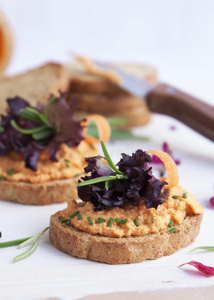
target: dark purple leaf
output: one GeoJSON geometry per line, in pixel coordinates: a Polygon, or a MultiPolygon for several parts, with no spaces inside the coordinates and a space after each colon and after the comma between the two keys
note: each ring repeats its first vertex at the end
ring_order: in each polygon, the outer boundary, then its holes
{"type": "Polygon", "coordinates": [[[81,121],[77,120],[74,114],[77,106],[77,102],[74,98],[72,103],[68,103],[66,100],[66,93],[61,93],[59,98],[56,99],[49,107],[47,114],[47,119],[55,128],[59,128],[59,132],[55,136],[48,145],[48,150],[50,151],[52,160],[57,160],[56,156],[56,152],[59,150],[62,143],[66,143],[70,147],[75,147],[84,139],[83,134],[83,128],[81,125],[81,121]]]}
{"type": "MultiPolygon", "coordinates": [[[[141,150],[138,150],[130,156],[123,153],[122,158],[117,165],[120,171],[127,175],[128,179],[110,181],[108,184],[108,189],[106,189],[106,183],[102,182],[91,185],[82,186],[78,187],[78,194],[81,199],[86,202],[89,201],[93,203],[95,207],[95,210],[101,210],[116,207],[122,207],[129,203],[134,205],[138,205],[139,201],[144,201],[147,208],[155,207],[167,200],[168,192],[162,189],[166,183],[155,178],[152,174],[152,169],[150,164],[151,158],[147,153],[141,150]]],[[[100,157],[87,158],[88,165],[85,169],[86,172],[91,174],[82,178],[83,181],[103,176],[115,175],[116,174],[104,165],[100,165],[100,157]]]]}

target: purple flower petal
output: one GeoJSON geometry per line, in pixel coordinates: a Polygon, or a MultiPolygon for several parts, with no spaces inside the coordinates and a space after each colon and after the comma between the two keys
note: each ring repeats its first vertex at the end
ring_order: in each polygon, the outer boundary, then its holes
{"type": "Polygon", "coordinates": [[[195,267],[196,268],[202,273],[203,273],[203,275],[207,276],[211,277],[209,276],[214,276],[214,267],[207,266],[202,264],[202,263],[195,261],[191,261],[186,263],[185,263],[179,266],[180,267],[184,266],[184,265],[188,264],[195,267]]]}
{"type": "Polygon", "coordinates": [[[213,206],[214,208],[214,198],[213,196],[210,200],[211,206],[213,206]]]}

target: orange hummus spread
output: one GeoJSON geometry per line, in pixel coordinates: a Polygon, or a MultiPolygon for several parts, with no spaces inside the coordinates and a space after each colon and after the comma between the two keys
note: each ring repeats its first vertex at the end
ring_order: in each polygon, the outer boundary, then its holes
{"type": "Polygon", "coordinates": [[[39,157],[37,165],[38,169],[37,172],[25,167],[25,163],[23,159],[23,155],[20,153],[10,152],[6,155],[0,157],[0,174],[5,180],[13,182],[21,182],[19,181],[34,183],[41,183],[54,180],[72,178],[84,172],[83,169],[85,166],[85,161],[84,157],[87,157],[97,155],[97,151],[95,147],[89,144],[82,140],[77,147],[73,148],[69,148],[66,144],[62,144],[61,149],[57,152],[58,161],[54,162],[50,160],[49,150],[44,150],[39,157]],[[9,170],[13,170],[12,172],[8,172],[9,170]]]}
{"type": "Polygon", "coordinates": [[[71,219],[69,226],[72,226],[81,231],[87,232],[94,235],[99,234],[103,236],[117,238],[133,236],[142,236],[158,232],[169,229],[168,225],[172,219],[173,223],[173,226],[180,225],[188,214],[203,214],[203,208],[201,205],[193,195],[189,193],[180,186],[175,186],[170,189],[170,193],[167,201],[159,205],[157,209],[154,208],[146,209],[145,205],[143,201],[139,201],[139,204],[136,206],[129,204],[123,208],[115,207],[111,209],[94,212],[94,205],[90,202],[86,202],[84,206],[80,208],[80,203],[74,200],[68,203],[68,208],[60,213],[60,218],[64,219],[69,218],[70,215],[77,211],[81,214],[81,219],[75,217],[71,219]],[[112,227],[108,227],[110,218],[117,219],[115,218],[126,219],[128,221],[124,224],[114,221],[112,227]],[[98,223],[94,222],[99,218],[103,218],[106,222],[98,223]],[[89,224],[88,217],[90,217],[93,223],[92,225],[89,224]],[[139,226],[136,226],[134,220],[138,219],[139,226]],[[186,197],[184,199],[184,192],[186,197]]]}

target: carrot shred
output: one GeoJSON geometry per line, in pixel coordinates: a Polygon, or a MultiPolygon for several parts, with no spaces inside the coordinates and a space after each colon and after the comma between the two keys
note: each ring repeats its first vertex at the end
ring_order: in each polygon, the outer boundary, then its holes
{"type": "Polygon", "coordinates": [[[100,115],[96,114],[93,114],[86,117],[86,121],[84,121],[80,124],[86,127],[83,130],[83,134],[86,142],[87,142],[90,144],[99,144],[101,141],[106,142],[108,141],[111,135],[111,128],[106,118],[100,115]],[[96,138],[89,135],[87,135],[87,126],[89,125],[90,121],[94,121],[97,127],[99,136],[99,139],[96,138]]]}
{"type": "Polygon", "coordinates": [[[175,163],[173,159],[166,153],[162,151],[158,150],[150,150],[146,152],[153,155],[154,155],[160,158],[164,165],[167,173],[167,176],[163,178],[160,178],[160,180],[165,180],[168,184],[163,187],[163,189],[167,189],[175,186],[178,185],[179,181],[179,177],[176,164],[175,163]]]}

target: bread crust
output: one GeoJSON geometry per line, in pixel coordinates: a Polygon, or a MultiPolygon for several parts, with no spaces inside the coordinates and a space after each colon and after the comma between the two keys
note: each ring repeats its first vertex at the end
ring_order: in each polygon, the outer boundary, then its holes
{"type": "Polygon", "coordinates": [[[58,93],[59,89],[62,91],[67,91],[69,84],[70,79],[66,68],[60,64],[54,62],[50,62],[36,68],[31,69],[27,71],[14,76],[0,78],[0,113],[5,113],[7,109],[7,105],[6,98],[12,98],[18,96],[23,98],[29,102],[31,106],[36,106],[39,102],[46,103],[51,93],[58,93]]]}
{"type": "Polygon", "coordinates": [[[202,215],[190,215],[185,218],[183,223],[179,226],[176,226],[177,230],[171,234],[166,230],[156,234],[151,234],[141,237],[130,237],[114,238],[97,235],[93,235],[82,231],[79,231],[73,227],[60,222],[59,217],[60,211],[51,216],[50,223],[49,237],[55,246],[60,250],[78,258],[85,258],[89,260],[111,264],[132,263],[140,262],[149,259],[156,259],[163,256],[171,255],[179,249],[191,244],[199,233],[201,220],[202,220],[202,215]]]}
{"type": "MultiPolygon", "coordinates": [[[[117,94],[124,95],[124,91],[118,86],[112,83],[105,78],[95,74],[91,74],[87,73],[85,66],[80,62],[76,61],[65,65],[70,75],[70,90],[74,92],[85,93],[103,93],[111,96],[117,94]]],[[[156,84],[158,80],[157,72],[156,72],[155,68],[149,65],[138,64],[130,63],[124,63],[116,64],[114,63],[115,66],[121,68],[125,71],[131,74],[136,76],[141,79],[149,81],[151,83],[156,84]]]]}
{"type": "Polygon", "coordinates": [[[5,181],[0,181],[0,200],[11,201],[16,202],[24,204],[41,205],[46,205],[56,203],[60,203],[65,202],[73,198],[77,198],[77,185],[79,176],[74,178],[57,180],[40,183],[15,182],[5,181]]]}

